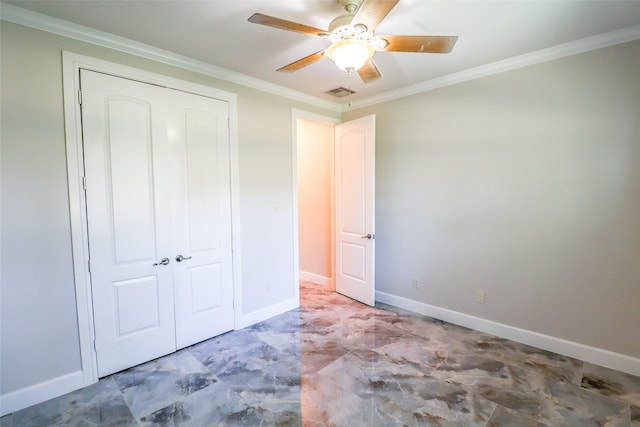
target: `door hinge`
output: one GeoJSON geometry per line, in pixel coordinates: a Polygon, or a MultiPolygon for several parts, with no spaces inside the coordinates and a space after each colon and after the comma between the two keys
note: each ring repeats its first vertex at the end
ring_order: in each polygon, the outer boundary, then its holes
{"type": "Polygon", "coordinates": [[[94,352],[98,353],[97,352],[97,348],[96,341],[94,338],[93,342],[93,346],[94,352]]]}
{"type": "Polygon", "coordinates": [[[87,187],[86,176],[83,176],[82,179],[82,184],[83,190],[87,191],[87,187]]]}
{"type": "Polygon", "coordinates": [[[89,258],[88,263],[88,272],[91,273],[91,263],[89,258]]]}
{"type": "Polygon", "coordinates": [[[82,104],[82,92],[79,88],[78,93],[78,102],[81,106],[82,104]]]}

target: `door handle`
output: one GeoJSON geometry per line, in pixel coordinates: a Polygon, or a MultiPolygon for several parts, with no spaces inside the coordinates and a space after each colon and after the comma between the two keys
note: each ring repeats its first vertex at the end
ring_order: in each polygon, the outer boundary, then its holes
{"type": "Polygon", "coordinates": [[[155,266],[162,265],[168,265],[170,263],[170,259],[166,257],[165,257],[160,262],[152,264],[155,266]]]}
{"type": "Polygon", "coordinates": [[[181,262],[185,260],[189,260],[193,258],[191,257],[193,256],[185,257],[184,256],[180,254],[178,256],[177,254],[176,258],[175,258],[177,262],[181,262]]]}
{"type": "Polygon", "coordinates": [[[373,239],[374,237],[375,236],[370,233],[367,234],[360,237],[362,238],[369,239],[373,239]]]}

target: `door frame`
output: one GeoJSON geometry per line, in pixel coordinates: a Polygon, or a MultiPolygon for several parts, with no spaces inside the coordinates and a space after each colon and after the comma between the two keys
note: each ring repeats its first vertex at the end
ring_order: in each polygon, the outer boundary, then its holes
{"type": "Polygon", "coordinates": [[[72,251],[80,353],[81,358],[83,385],[87,386],[98,381],[97,359],[94,346],[94,336],[91,281],[89,267],[89,249],[84,181],[84,166],[80,101],[80,69],[85,69],[141,82],[226,101],[229,106],[229,131],[231,188],[232,250],[232,280],[234,299],[234,330],[241,324],[242,302],[241,284],[240,217],[238,122],[237,111],[237,95],[233,93],[139,69],[79,54],[63,51],[62,56],[64,117],[72,251]]]}
{"type": "MultiPolygon", "coordinates": [[[[298,186],[297,182],[298,178],[297,156],[298,150],[298,128],[297,124],[298,120],[312,122],[334,128],[337,124],[341,123],[341,119],[322,115],[294,108],[292,108],[292,162],[293,204],[293,233],[294,239],[293,243],[294,249],[294,285],[295,299],[299,301],[300,262],[299,261],[299,220],[298,197],[298,186]]],[[[331,193],[330,225],[331,269],[331,275],[328,287],[329,290],[335,291],[335,199],[335,181],[334,158],[335,140],[332,136],[330,149],[331,153],[330,165],[331,169],[330,173],[331,181],[330,185],[331,193]]]]}

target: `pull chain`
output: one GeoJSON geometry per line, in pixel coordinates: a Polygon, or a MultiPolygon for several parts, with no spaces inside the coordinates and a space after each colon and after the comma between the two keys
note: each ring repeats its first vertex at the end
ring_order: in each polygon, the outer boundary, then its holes
{"type": "Polygon", "coordinates": [[[351,78],[353,71],[353,69],[348,69],[348,86],[348,107],[351,108],[352,106],[352,102],[351,97],[352,93],[351,84],[352,81],[351,78]]]}

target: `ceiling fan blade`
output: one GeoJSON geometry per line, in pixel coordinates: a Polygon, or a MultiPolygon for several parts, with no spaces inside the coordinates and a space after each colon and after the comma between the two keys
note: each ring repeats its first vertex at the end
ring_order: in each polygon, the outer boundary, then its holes
{"type": "Polygon", "coordinates": [[[305,57],[285,66],[278,69],[277,71],[284,72],[292,72],[296,71],[317,61],[324,57],[325,50],[322,50],[305,57]]]}
{"type": "Polygon", "coordinates": [[[286,30],[300,33],[312,36],[319,37],[328,33],[323,30],[305,25],[270,16],[259,13],[256,13],[247,19],[249,22],[286,30]]]}
{"type": "Polygon", "coordinates": [[[368,83],[372,81],[376,80],[382,77],[380,72],[372,58],[369,58],[367,61],[357,72],[364,83],[368,83]]]}
{"type": "Polygon", "coordinates": [[[389,45],[379,50],[386,51],[413,52],[424,53],[449,53],[453,48],[458,38],[457,36],[409,36],[387,35],[375,36],[371,44],[375,44],[376,39],[383,39],[387,41],[389,45]]]}
{"type": "Polygon", "coordinates": [[[368,31],[373,32],[378,25],[398,2],[400,0],[365,0],[357,10],[354,17],[351,22],[352,25],[361,24],[366,26],[368,31]]]}

